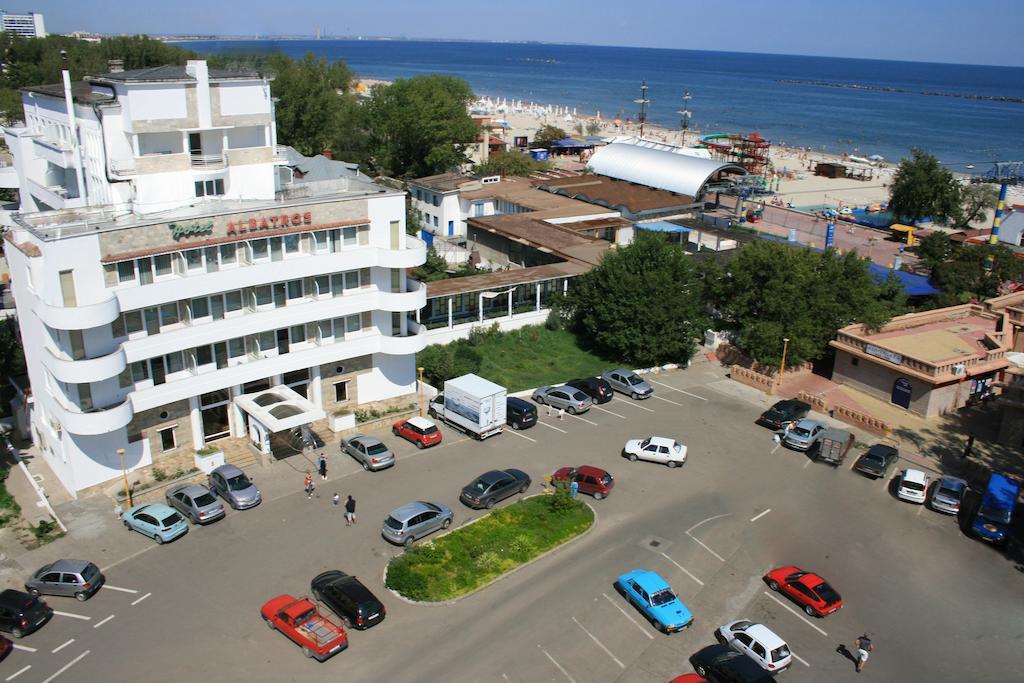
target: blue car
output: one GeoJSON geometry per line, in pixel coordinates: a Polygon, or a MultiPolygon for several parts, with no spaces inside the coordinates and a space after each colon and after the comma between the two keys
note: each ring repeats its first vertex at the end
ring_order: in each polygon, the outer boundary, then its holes
{"type": "Polygon", "coordinates": [[[637,569],[622,575],[616,580],[616,588],[622,593],[641,611],[657,630],[667,633],[678,632],[692,625],[694,617],[687,607],[677,598],[669,584],[655,572],[637,569]]]}
{"type": "Polygon", "coordinates": [[[1014,480],[995,472],[991,474],[989,482],[971,527],[973,532],[982,540],[999,545],[1008,543],[1010,526],[1020,492],[1020,485],[1014,480]]]}
{"type": "Polygon", "coordinates": [[[161,504],[142,504],[137,505],[122,513],[121,517],[126,528],[153,538],[158,545],[174,540],[188,532],[188,524],[182,515],[169,506],[161,504]]]}

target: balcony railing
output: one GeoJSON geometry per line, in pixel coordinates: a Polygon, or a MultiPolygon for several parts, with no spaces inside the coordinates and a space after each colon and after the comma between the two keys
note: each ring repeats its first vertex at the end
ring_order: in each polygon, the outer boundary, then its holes
{"type": "Polygon", "coordinates": [[[191,153],[191,166],[194,168],[223,168],[225,161],[224,153],[210,154],[201,154],[191,153]]]}

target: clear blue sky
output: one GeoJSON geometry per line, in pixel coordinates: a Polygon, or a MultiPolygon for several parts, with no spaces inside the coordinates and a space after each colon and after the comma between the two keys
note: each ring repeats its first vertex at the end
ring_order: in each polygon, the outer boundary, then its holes
{"type": "Polygon", "coordinates": [[[200,34],[244,35],[263,34],[313,34],[319,25],[326,34],[498,40],[532,40],[630,46],[722,50],[1024,66],[1024,52],[1014,34],[1024,23],[1024,2],[1004,0],[778,0],[774,3],[734,0],[414,0],[21,0],[23,4],[3,3],[11,11],[33,10],[43,12],[48,32],[92,31],[101,33],[200,34]]]}

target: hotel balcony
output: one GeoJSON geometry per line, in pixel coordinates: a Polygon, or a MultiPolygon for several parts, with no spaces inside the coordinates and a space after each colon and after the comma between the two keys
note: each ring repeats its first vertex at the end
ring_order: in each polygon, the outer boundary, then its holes
{"type": "Polygon", "coordinates": [[[79,384],[100,381],[118,376],[126,368],[126,356],[123,348],[119,348],[110,354],[93,358],[75,360],[55,351],[47,345],[41,355],[43,364],[56,379],[63,382],[79,384]]]}
{"type": "Polygon", "coordinates": [[[69,168],[73,167],[75,160],[74,149],[70,143],[58,140],[51,140],[40,137],[34,137],[33,142],[34,152],[38,157],[63,168],[69,168]]]}
{"type": "Polygon", "coordinates": [[[55,399],[48,404],[48,408],[65,430],[73,434],[82,435],[101,435],[116,431],[126,426],[131,422],[134,412],[131,401],[127,400],[119,404],[104,408],[97,408],[87,411],[82,411],[75,407],[67,406],[55,399]]]}
{"type": "Polygon", "coordinates": [[[207,154],[201,154],[193,153],[190,155],[191,163],[191,167],[195,169],[202,169],[206,170],[221,169],[225,167],[225,157],[223,153],[207,154]]]}
{"type": "Polygon", "coordinates": [[[97,303],[77,305],[68,307],[49,304],[37,299],[33,307],[37,315],[45,324],[54,329],[67,330],[83,330],[109,324],[119,317],[121,310],[116,297],[111,292],[108,299],[97,303]]]}

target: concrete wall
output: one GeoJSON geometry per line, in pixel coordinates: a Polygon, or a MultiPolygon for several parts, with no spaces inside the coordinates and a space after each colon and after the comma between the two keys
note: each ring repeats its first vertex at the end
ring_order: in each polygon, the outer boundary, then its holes
{"type": "Polygon", "coordinates": [[[894,383],[901,376],[911,383],[911,396],[910,411],[927,418],[934,417],[957,409],[965,403],[969,390],[969,380],[965,380],[964,386],[960,387],[960,397],[957,401],[958,387],[957,383],[937,387],[904,374],[863,359],[856,358],[841,350],[837,350],[832,380],[840,384],[846,384],[886,402],[890,402],[894,383]],[[858,361],[857,365],[853,364],[854,360],[858,361]]]}

